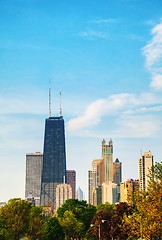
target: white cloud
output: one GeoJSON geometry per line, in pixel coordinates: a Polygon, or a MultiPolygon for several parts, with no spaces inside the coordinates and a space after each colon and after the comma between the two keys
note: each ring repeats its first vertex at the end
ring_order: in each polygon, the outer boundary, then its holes
{"type": "Polygon", "coordinates": [[[116,110],[122,107],[126,101],[126,100],[129,96],[129,94],[120,94],[116,95],[114,95],[110,96],[108,99],[100,99],[90,104],[87,108],[85,112],[82,116],[72,119],[68,122],[68,129],[78,129],[90,126],[97,125],[100,121],[102,116],[110,114],[116,110]]]}
{"type": "Polygon", "coordinates": [[[161,23],[157,25],[152,29],[152,34],[153,36],[150,42],[142,49],[144,54],[146,58],[146,65],[148,69],[152,75],[151,87],[152,87],[156,90],[162,90],[162,50],[162,23],[161,23]]]}
{"type": "Polygon", "coordinates": [[[151,84],[152,87],[158,90],[162,90],[162,75],[158,74],[158,75],[153,76],[151,84]]]}
{"type": "Polygon", "coordinates": [[[89,104],[84,113],[80,116],[76,118],[71,119],[68,123],[67,126],[69,130],[72,130],[81,129],[98,125],[101,120],[104,116],[109,116],[113,117],[118,118],[118,115],[125,114],[130,114],[140,107],[145,107],[151,104],[155,104],[159,101],[152,95],[154,94],[144,93],[138,96],[131,94],[123,93],[125,94],[121,94],[111,95],[109,98],[105,99],[100,99],[89,104]]]}

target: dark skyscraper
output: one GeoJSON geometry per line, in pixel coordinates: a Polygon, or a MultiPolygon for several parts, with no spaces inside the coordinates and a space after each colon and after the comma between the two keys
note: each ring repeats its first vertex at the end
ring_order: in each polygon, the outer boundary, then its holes
{"type": "Polygon", "coordinates": [[[40,204],[43,205],[47,205],[51,202],[54,208],[56,207],[56,189],[57,185],[62,183],[66,182],[66,160],[65,143],[65,139],[64,120],[62,116],[61,103],[61,91],[60,94],[60,104],[59,117],[51,117],[51,89],[49,89],[49,118],[46,119],[45,126],[44,144],[43,161],[42,176],[41,183],[41,187],[40,204]]]}
{"type": "Polygon", "coordinates": [[[56,198],[56,189],[57,185],[63,183],[64,181],[64,176],[66,180],[66,164],[65,143],[64,122],[64,120],[62,116],[58,117],[49,117],[47,120],[46,118],[45,129],[44,145],[43,162],[42,176],[41,185],[41,194],[40,201],[41,205],[47,205],[50,201],[55,208],[56,198]]]}

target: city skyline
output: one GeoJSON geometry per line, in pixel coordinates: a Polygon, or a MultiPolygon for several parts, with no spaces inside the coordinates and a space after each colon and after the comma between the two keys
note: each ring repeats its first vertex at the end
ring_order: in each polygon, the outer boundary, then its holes
{"type": "Polygon", "coordinates": [[[65,126],[67,169],[74,169],[76,173],[76,189],[80,186],[84,193],[85,198],[88,199],[88,170],[90,169],[92,160],[101,158],[100,145],[103,138],[107,140],[112,138],[114,150],[113,162],[117,157],[122,163],[122,181],[129,179],[138,179],[138,161],[143,152],[151,151],[155,162],[160,162],[162,158],[161,140],[162,130],[162,71],[161,67],[162,61],[162,2],[158,0],[153,1],[125,0],[112,1],[108,0],[96,1],[78,1],[26,0],[0,1],[0,30],[1,34],[0,43],[1,48],[0,61],[0,185],[0,201],[7,201],[11,198],[18,197],[25,198],[25,153],[43,152],[44,126],[44,121],[48,116],[48,95],[49,81],[51,81],[51,102],[52,116],[59,117],[59,92],[62,91],[62,107],[65,126]]]}

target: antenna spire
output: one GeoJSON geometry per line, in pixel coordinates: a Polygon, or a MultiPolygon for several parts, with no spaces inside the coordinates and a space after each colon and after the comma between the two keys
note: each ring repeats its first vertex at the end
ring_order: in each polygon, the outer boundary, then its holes
{"type": "Polygon", "coordinates": [[[61,103],[61,90],[60,92],[60,105],[59,112],[59,116],[62,116],[62,112],[61,103]]]}
{"type": "Polygon", "coordinates": [[[51,116],[51,79],[49,82],[49,119],[51,116]]]}

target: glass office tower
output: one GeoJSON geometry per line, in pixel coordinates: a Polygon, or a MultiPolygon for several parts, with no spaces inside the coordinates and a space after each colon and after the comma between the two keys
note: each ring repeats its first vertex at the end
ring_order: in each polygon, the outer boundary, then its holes
{"type": "Polygon", "coordinates": [[[57,185],[63,183],[64,181],[64,176],[65,178],[65,183],[66,181],[66,162],[65,143],[65,139],[64,120],[62,116],[58,117],[49,117],[47,120],[46,118],[45,127],[44,145],[43,162],[42,174],[41,185],[41,189],[40,204],[43,205],[47,205],[51,202],[53,206],[55,209],[56,199],[56,189],[57,185]]]}

